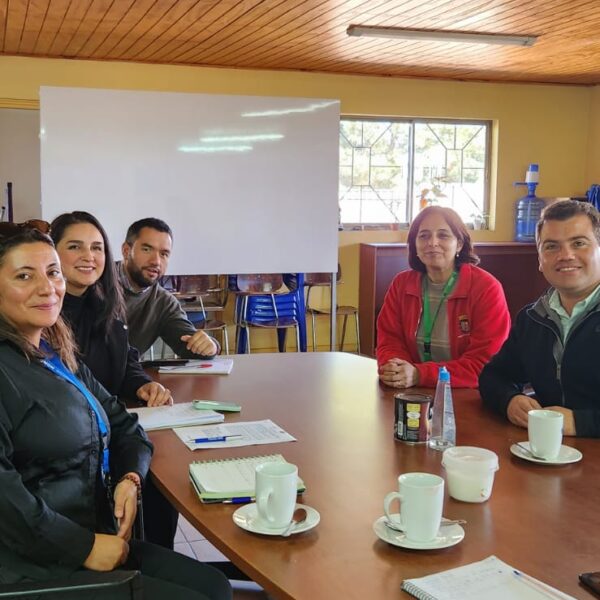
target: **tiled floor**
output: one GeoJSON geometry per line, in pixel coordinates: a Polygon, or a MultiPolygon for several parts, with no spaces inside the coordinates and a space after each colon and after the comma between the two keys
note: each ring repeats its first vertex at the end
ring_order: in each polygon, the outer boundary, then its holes
{"type": "MultiPolygon", "coordinates": [[[[226,557],[203,537],[182,515],[180,515],[174,548],[176,551],[198,560],[207,562],[226,561],[226,557]]],[[[245,581],[236,581],[232,582],[234,590],[233,596],[234,600],[268,600],[271,598],[256,583],[245,581]]]]}

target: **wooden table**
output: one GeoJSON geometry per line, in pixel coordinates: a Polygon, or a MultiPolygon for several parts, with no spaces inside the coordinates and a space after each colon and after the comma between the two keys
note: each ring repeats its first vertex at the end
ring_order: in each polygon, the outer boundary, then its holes
{"type": "Polygon", "coordinates": [[[589,439],[566,439],[567,443],[584,452],[581,463],[558,467],[536,465],[510,455],[511,442],[526,439],[527,433],[484,410],[475,390],[454,390],[458,444],[486,447],[498,453],[500,465],[490,500],[482,504],[461,503],[446,496],[444,516],[467,519],[465,539],[455,547],[433,551],[413,551],[391,546],[376,538],[371,525],[382,513],[384,494],[397,488],[397,476],[402,472],[423,471],[443,474],[440,452],[393,441],[393,392],[379,385],[374,360],[343,353],[237,355],[230,376],[159,376],[160,381],[172,389],[178,402],[199,398],[238,402],[244,407],[241,414],[227,416],[227,420],[254,420],[270,418],[297,438],[298,442],[231,449],[189,451],[170,430],[151,433],[156,449],[151,469],[159,485],[174,504],[209,540],[275,598],[306,600],[388,599],[410,597],[399,589],[402,581],[473,562],[494,554],[508,563],[576,597],[591,598],[592,594],[578,584],[578,572],[600,570],[600,441],[589,439]],[[288,461],[297,464],[308,489],[301,500],[321,512],[321,524],[310,532],[284,539],[254,535],[238,528],[230,518],[237,505],[201,505],[188,481],[188,464],[194,460],[252,455],[280,451],[288,461]]]}

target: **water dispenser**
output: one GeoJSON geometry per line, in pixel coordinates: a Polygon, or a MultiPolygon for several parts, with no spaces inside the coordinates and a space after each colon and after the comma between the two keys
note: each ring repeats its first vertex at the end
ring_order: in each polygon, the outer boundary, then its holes
{"type": "Polygon", "coordinates": [[[535,235],[536,225],[541,216],[541,213],[545,205],[545,201],[535,195],[536,189],[539,182],[539,165],[533,163],[529,165],[524,182],[515,182],[514,186],[527,186],[527,195],[520,198],[516,201],[515,232],[515,241],[522,242],[535,242],[535,235]]]}

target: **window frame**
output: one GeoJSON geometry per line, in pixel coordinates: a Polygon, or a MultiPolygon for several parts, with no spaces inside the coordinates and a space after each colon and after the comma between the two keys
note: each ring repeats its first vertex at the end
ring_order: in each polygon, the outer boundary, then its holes
{"type": "MultiPolygon", "coordinates": [[[[489,119],[441,118],[368,116],[353,115],[340,115],[340,136],[342,121],[365,121],[397,123],[406,123],[410,124],[408,148],[409,154],[407,180],[407,217],[414,213],[415,197],[414,192],[415,124],[480,125],[486,128],[485,143],[485,150],[483,204],[484,223],[482,229],[489,230],[492,219],[491,214],[491,191],[490,187],[492,160],[493,120],[489,119]]],[[[341,222],[341,207],[339,229],[343,231],[370,230],[388,230],[409,229],[410,219],[406,222],[380,223],[365,223],[341,222]]],[[[474,224],[468,221],[464,223],[470,228],[474,228],[474,224]]],[[[338,184],[341,165],[341,160],[338,169],[338,184]]],[[[338,205],[341,199],[338,186],[338,205]]]]}

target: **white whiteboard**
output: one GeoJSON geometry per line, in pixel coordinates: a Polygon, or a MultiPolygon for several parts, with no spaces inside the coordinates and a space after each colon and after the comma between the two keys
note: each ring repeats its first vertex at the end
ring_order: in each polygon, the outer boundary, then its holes
{"type": "Polygon", "coordinates": [[[164,219],[174,231],[174,247],[168,271],[173,274],[220,273],[337,272],[339,100],[331,100],[42,87],[40,120],[42,215],[48,221],[64,211],[85,210],[95,215],[105,227],[117,257],[128,226],[137,219],[151,216],[164,219]]]}

